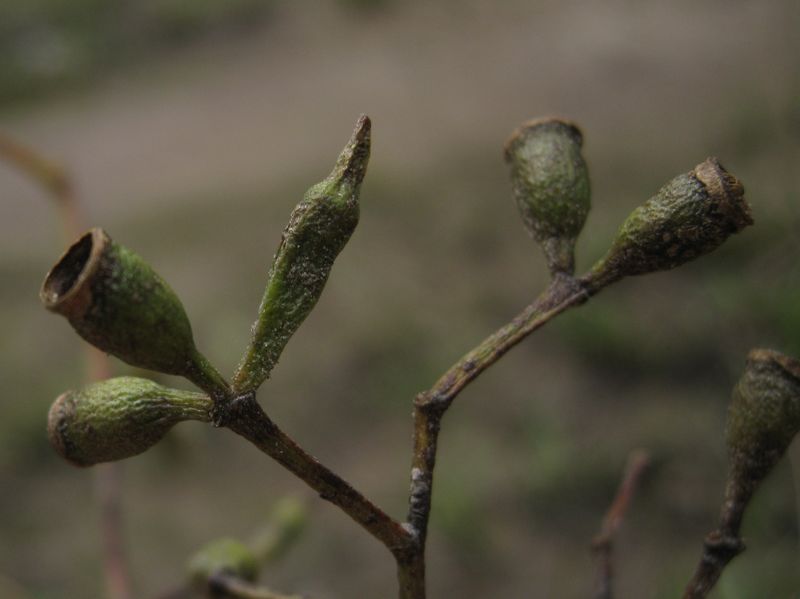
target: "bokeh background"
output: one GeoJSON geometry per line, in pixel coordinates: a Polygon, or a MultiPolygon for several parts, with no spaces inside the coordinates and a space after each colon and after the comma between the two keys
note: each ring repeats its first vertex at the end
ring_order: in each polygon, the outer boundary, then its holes
{"type": "MultiPolygon", "coordinates": [[[[399,518],[404,512],[410,456],[410,399],[471,346],[512,317],[547,283],[546,269],[516,216],[500,148],[510,131],[526,118],[557,113],[581,124],[592,177],[594,207],[579,245],[578,269],[588,268],[604,251],[623,217],[672,177],[714,154],[744,182],[757,223],[715,253],[676,271],[622,282],[548,326],[502,360],[461,396],[443,424],[429,551],[430,597],[587,597],[594,574],[588,545],[614,492],[627,453],[638,446],[651,450],[655,462],[621,532],[618,544],[618,596],[657,599],[678,596],[698,558],[702,536],[714,525],[725,473],[723,434],[726,403],[749,347],[765,346],[800,355],[800,6],[792,0],[646,3],[623,0],[270,2],[253,0],[4,0],[0,5],[0,129],[67,166],[92,222],[144,256],[183,297],[200,346],[223,371],[232,372],[247,340],[270,262],[288,214],[308,186],[326,175],[360,112],[373,117],[373,150],[359,228],[338,261],[322,298],[258,397],[269,413],[305,446],[399,518]]],[[[8,597],[14,580],[28,598],[91,598],[104,596],[97,509],[91,472],[66,466],[47,445],[44,420],[52,398],[83,383],[83,344],[64,320],[44,312],[36,298],[40,281],[65,246],[56,212],[43,190],[7,164],[0,164],[0,377],[0,579],[8,597]]],[[[390,556],[364,532],[237,436],[207,426],[182,424],[159,446],[123,465],[124,528],[138,597],[147,598],[183,580],[186,557],[208,540],[229,534],[247,540],[278,499],[288,494],[309,500],[310,527],[287,558],[263,572],[268,585],[322,599],[395,596],[394,566],[390,556]]],[[[718,599],[800,597],[799,525],[800,449],[796,444],[752,506],[744,527],[750,550],[732,564],[714,595],[718,599]]],[[[182,381],[155,375],[163,383],[183,387],[182,381]]],[[[116,361],[115,374],[134,372],[116,361]]]]}

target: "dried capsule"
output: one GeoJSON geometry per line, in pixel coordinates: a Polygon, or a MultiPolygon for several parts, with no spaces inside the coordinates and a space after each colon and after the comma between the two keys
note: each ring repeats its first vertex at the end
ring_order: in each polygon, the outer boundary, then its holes
{"type": "Polygon", "coordinates": [[[236,539],[228,538],[222,538],[209,543],[198,551],[189,561],[188,568],[190,577],[193,583],[200,587],[204,587],[213,576],[223,574],[249,582],[254,582],[258,575],[258,564],[256,558],[248,547],[236,539]]]}
{"type": "Polygon", "coordinates": [[[748,356],[744,373],[734,389],[729,411],[726,438],[731,468],[726,495],[728,507],[735,515],[733,524],[737,526],[745,506],[759,485],[785,453],[794,438],[800,431],[800,361],[769,349],[755,349],[748,356]]]}
{"type": "Polygon", "coordinates": [[[103,462],[116,461],[142,453],[160,440],[176,423],[187,420],[209,421],[212,403],[209,397],[203,394],[166,388],[146,379],[134,377],[119,377],[88,385],[79,391],[68,391],[59,396],[51,407],[48,418],[48,434],[51,444],[62,457],[76,466],[88,466],[103,462]]]}
{"type": "Polygon", "coordinates": [[[581,153],[582,135],[579,129],[570,122],[554,118],[547,118],[526,122],[512,134],[505,147],[505,158],[511,169],[512,192],[526,227],[534,239],[542,246],[551,273],[562,272],[570,274],[574,271],[574,250],[575,242],[583,227],[590,209],[590,186],[587,166],[581,153]]]}
{"type": "Polygon", "coordinates": [[[689,173],[680,175],[671,180],[653,197],[632,212],[623,224],[606,256],[594,266],[588,278],[590,288],[596,290],[623,277],[671,269],[716,249],[732,234],[753,223],[749,206],[746,201],[742,184],[721,166],[716,158],[708,158],[689,173]]]}
{"type": "Polygon", "coordinates": [[[362,115],[349,142],[341,153],[331,174],[323,181],[310,188],[291,214],[272,264],[257,320],[253,326],[251,342],[233,380],[233,387],[238,394],[253,391],[263,383],[278,360],[286,344],[313,308],[322,292],[335,259],[348,241],[359,220],[359,190],[366,171],[370,150],[370,120],[362,115]]]}
{"type": "Polygon", "coordinates": [[[79,335],[98,348],[113,355],[134,366],[187,377],[209,393],[225,388],[225,383],[195,347],[190,323],[180,300],[164,280],[138,255],[113,241],[102,229],[93,228],[72,245],[48,274],[39,294],[46,308],[66,317],[79,335]]]}

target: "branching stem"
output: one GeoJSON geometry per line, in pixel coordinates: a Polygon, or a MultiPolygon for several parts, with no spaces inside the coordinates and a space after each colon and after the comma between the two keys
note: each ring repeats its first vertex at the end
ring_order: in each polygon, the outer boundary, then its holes
{"type": "Polygon", "coordinates": [[[337,506],[388,548],[398,560],[405,559],[414,543],[414,536],[402,525],[393,519],[344,480],[306,452],[277,426],[265,413],[255,399],[252,393],[234,399],[228,403],[220,417],[219,424],[244,437],[319,493],[321,498],[337,506]]]}
{"type": "Polygon", "coordinates": [[[414,436],[408,516],[408,524],[416,539],[412,554],[403,561],[398,560],[398,575],[401,599],[425,599],[425,549],[433,486],[433,478],[441,421],[445,413],[460,392],[508,351],[537,329],[568,309],[583,303],[599,289],[589,277],[578,279],[559,272],[543,293],[510,322],[496,331],[458,361],[427,391],[419,394],[414,401],[414,436]]]}

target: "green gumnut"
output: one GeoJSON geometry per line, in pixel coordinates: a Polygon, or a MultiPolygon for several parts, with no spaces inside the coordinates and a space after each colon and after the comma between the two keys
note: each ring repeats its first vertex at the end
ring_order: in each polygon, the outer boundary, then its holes
{"type": "Polygon", "coordinates": [[[632,212],[623,224],[606,256],[593,267],[589,277],[591,286],[600,288],[623,277],[671,269],[716,249],[732,234],[753,223],[749,206],[745,200],[743,186],[736,178],[722,167],[716,158],[708,158],[689,173],[677,176],[669,182],[653,197],[632,212]]]}
{"type": "Polygon", "coordinates": [[[794,438],[800,431],[800,361],[769,349],[755,349],[748,356],[744,373],[734,389],[728,415],[726,438],[732,471],[731,482],[737,494],[749,497],[758,485],[785,453],[794,438]]]}
{"type": "Polygon", "coordinates": [[[98,348],[113,355],[134,366],[187,377],[209,393],[226,387],[220,376],[196,349],[189,320],[179,298],[163,279],[138,255],[113,241],[102,229],[93,228],[72,245],[48,274],[39,294],[46,308],[66,317],[79,335],[98,348]]]}
{"type": "Polygon", "coordinates": [[[590,207],[590,185],[587,166],[581,153],[582,135],[579,129],[570,122],[554,118],[547,118],[526,122],[514,132],[505,147],[505,158],[511,169],[512,192],[527,230],[542,247],[551,272],[565,272],[571,275],[574,270],[574,250],[575,242],[585,223],[590,207]]]}
{"type": "Polygon", "coordinates": [[[323,181],[310,188],[291,214],[272,264],[257,320],[253,326],[251,342],[233,379],[233,387],[238,394],[256,390],[269,375],[289,340],[314,307],[323,290],[335,259],[346,244],[358,223],[359,215],[358,197],[369,159],[371,123],[366,116],[361,116],[349,142],[341,153],[330,175],[323,181]]]}
{"type": "Polygon", "coordinates": [[[189,561],[188,570],[192,582],[203,587],[213,575],[226,574],[250,582],[255,582],[258,575],[258,564],[256,558],[248,547],[235,539],[223,538],[211,542],[198,551],[189,561]]]}
{"type": "Polygon", "coordinates": [[[176,423],[187,420],[210,421],[211,399],[204,394],[166,388],[146,379],[134,377],[119,377],[88,385],[79,391],[68,391],[57,398],[51,408],[48,417],[48,434],[51,444],[64,459],[77,466],[86,466],[128,458],[143,452],[159,441],[176,423]]]}

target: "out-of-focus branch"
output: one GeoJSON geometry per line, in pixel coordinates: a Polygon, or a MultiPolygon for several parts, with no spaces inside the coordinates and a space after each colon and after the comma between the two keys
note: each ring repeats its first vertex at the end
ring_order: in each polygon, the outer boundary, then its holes
{"type": "Polygon", "coordinates": [[[613,595],[612,591],[614,570],[613,563],[613,542],[615,534],[619,528],[626,514],[631,501],[650,462],[648,454],[641,450],[635,450],[629,455],[619,488],[604,518],[599,532],[592,542],[592,548],[597,560],[597,572],[593,599],[612,599],[613,595]]]}
{"type": "MultiPolygon", "coordinates": [[[[63,233],[67,242],[77,238],[84,228],[84,219],[72,179],[63,166],[44,157],[36,151],[0,132],[0,158],[14,166],[43,188],[50,196],[59,210],[63,233]]],[[[132,599],[130,577],[125,558],[122,528],[120,465],[116,463],[107,463],[95,469],[95,488],[101,511],[101,524],[105,564],[106,584],[110,599],[132,599]]],[[[111,377],[111,363],[106,354],[87,344],[86,349],[86,374],[88,381],[102,380],[111,377]]]]}
{"type": "Polygon", "coordinates": [[[210,595],[212,597],[222,599],[303,599],[301,596],[280,594],[264,587],[257,586],[224,573],[220,573],[211,577],[208,582],[210,595]]]}
{"type": "Polygon", "coordinates": [[[46,159],[36,151],[0,132],[0,158],[13,165],[45,190],[55,201],[61,213],[61,221],[65,236],[71,240],[79,235],[83,219],[72,181],[64,168],[59,164],[46,159]]]}

